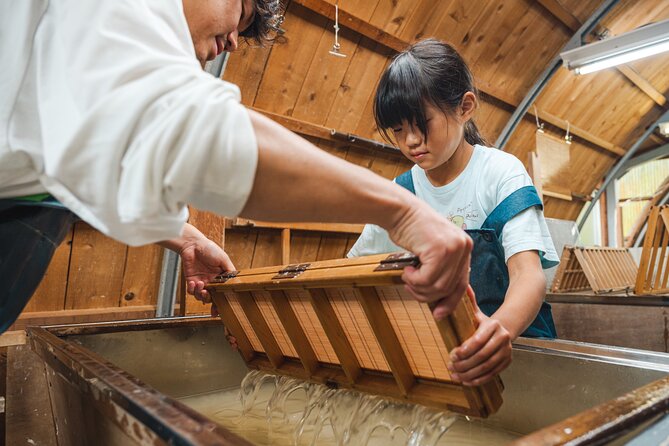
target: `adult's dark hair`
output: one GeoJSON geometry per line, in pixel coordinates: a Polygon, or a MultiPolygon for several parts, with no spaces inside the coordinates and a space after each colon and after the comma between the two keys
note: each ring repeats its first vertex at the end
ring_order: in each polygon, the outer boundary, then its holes
{"type": "Polygon", "coordinates": [[[268,42],[272,41],[272,34],[280,25],[283,19],[280,0],[253,0],[254,18],[252,22],[248,28],[238,35],[253,40],[258,44],[262,45],[268,42]]]}
{"type": "MultiPolygon", "coordinates": [[[[427,102],[449,114],[454,113],[460,105],[465,93],[472,92],[478,97],[478,91],[474,85],[473,76],[467,65],[455,49],[447,43],[433,39],[427,39],[413,45],[396,56],[383,74],[377,87],[374,105],[374,114],[377,126],[382,134],[388,141],[393,141],[388,130],[399,125],[404,121],[415,124],[427,140],[428,134],[424,105],[427,102]]],[[[488,144],[471,118],[465,125],[465,140],[471,144],[488,144]]]]}

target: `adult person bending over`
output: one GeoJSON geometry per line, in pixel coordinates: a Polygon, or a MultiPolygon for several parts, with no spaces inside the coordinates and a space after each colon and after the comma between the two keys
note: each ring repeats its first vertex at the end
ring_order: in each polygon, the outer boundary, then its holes
{"type": "Polygon", "coordinates": [[[421,301],[440,301],[434,311],[438,318],[448,313],[466,291],[471,241],[463,232],[405,190],[367,170],[330,155],[268,119],[240,105],[240,89],[205,73],[201,67],[223,50],[235,51],[240,36],[264,40],[278,11],[278,2],[265,0],[109,0],[89,3],[76,0],[0,0],[0,122],[0,251],[0,330],[5,331],[22,310],[72,220],[68,210],[48,208],[54,200],[37,194],[49,194],[77,216],[110,237],[133,246],[156,242],[182,253],[190,290],[200,294],[203,284],[221,270],[234,268],[226,254],[187,223],[187,204],[224,215],[272,221],[308,221],[376,224],[388,230],[393,242],[420,256],[422,267],[404,270],[408,292],[421,301]],[[40,206],[24,206],[30,200],[40,206]]]}

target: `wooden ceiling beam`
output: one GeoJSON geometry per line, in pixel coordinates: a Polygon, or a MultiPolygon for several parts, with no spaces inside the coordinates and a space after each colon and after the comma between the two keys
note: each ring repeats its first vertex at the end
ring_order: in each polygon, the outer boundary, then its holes
{"type": "Polygon", "coordinates": [[[537,2],[552,14],[557,19],[569,29],[574,32],[578,31],[582,25],[579,19],[576,17],[557,0],[537,0],[537,2]]]}
{"type": "MultiPolygon", "coordinates": [[[[403,51],[409,44],[401,39],[340,8],[339,11],[339,24],[358,33],[397,52],[403,51]]],[[[335,8],[333,4],[323,0],[292,0],[292,3],[300,5],[330,20],[335,20],[335,8]]]]}
{"type": "Polygon", "coordinates": [[[660,106],[664,108],[667,103],[667,98],[659,91],[647,80],[636,71],[635,69],[628,65],[621,65],[616,67],[624,76],[640,89],[660,106]]]}
{"type": "Polygon", "coordinates": [[[257,108],[251,106],[251,109],[266,116],[292,131],[301,135],[313,137],[329,141],[340,143],[364,149],[380,151],[396,155],[401,155],[400,150],[391,145],[374,140],[365,138],[349,133],[342,132],[319,125],[291,117],[278,114],[257,108]]]}
{"type": "MultiPolygon", "coordinates": [[[[618,71],[630,81],[634,85],[643,92],[661,107],[665,106],[667,102],[667,98],[652,85],[652,84],[629,65],[620,65],[615,67],[618,71]]],[[[557,19],[568,28],[575,32],[582,26],[581,22],[557,0],[537,0],[537,2],[547,10],[557,19]]]]}
{"type": "MultiPolygon", "coordinates": [[[[579,127],[569,123],[569,129],[570,133],[616,156],[623,156],[627,152],[623,148],[607,141],[579,127]]],[[[538,110],[539,119],[544,121],[565,131],[566,132],[568,126],[566,121],[545,111],[538,110]]],[[[528,111],[529,115],[535,116],[533,112],[528,111]]]]}

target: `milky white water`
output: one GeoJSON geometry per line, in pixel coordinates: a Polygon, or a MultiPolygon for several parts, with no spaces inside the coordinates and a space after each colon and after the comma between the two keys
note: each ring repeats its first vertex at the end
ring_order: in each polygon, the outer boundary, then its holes
{"type": "Polygon", "coordinates": [[[448,412],[441,412],[418,405],[401,403],[348,390],[337,390],[321,385],[255,371],[250,371],[239,388],[182,398],[181,401],[228,429],[258,445],[351,445],[390,446],[483,445],[490,446],[506,444],[518,436],[513,433],[494,429],[448,412]]]}

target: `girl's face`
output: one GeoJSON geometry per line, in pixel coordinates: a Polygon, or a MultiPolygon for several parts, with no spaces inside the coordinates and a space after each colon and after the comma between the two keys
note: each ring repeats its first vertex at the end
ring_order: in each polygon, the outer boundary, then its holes
{"type": "Polygon", "coordinates": [[[439,167],[448,162],[464,140],[464,125],[466,121],[464,115],[454,116],[448,116],[440,109],[431,104],[426,103],[425,108],[426,123],[429,137],[427,141],[422,133],[414,123],[402,122],[400,126],[393,128],[394,135],[401,151],[407,158],[426,171],[439,167]]]}

